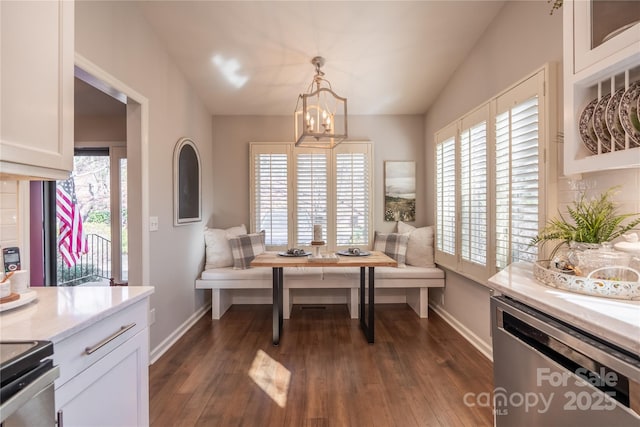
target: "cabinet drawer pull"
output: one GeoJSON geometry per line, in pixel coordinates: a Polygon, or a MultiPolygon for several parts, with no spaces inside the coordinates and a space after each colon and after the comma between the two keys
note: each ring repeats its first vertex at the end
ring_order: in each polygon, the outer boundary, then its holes
{"type": "Polygon", "coordinates": [[[116,332],[93,346],[85,348],[85,354],[89,355],[93,353],[110,342],[126,332],[136,326],[135,322],[128,325],[123,326],[116,332]]]}

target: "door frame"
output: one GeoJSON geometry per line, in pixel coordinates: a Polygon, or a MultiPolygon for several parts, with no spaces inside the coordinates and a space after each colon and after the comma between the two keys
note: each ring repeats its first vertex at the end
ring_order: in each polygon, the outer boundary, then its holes
{"type": "Polygon", "coordinates": [[[76,52],[75,56],[76,76],[82,80],[118,99],[123,100],[127,105],[127,140],[128,188],[127,192],[129,247],[129,266],[139,265],[140,269],[129,269],[129,284],[145,285],[149,284],[150,276],[149,241],[149,153],[149,102],[147,98],[86,58],[76,52]]]}
{"type": "Polygon", "coordinates": [[[127,158],[127,151],[126,147],[118,146],[110,147],[109,153],[110,173],[110,187],[111,225],[111,272],[116,282],[122,282],[122,218],[121,175],[120,160],[127,158]]]}

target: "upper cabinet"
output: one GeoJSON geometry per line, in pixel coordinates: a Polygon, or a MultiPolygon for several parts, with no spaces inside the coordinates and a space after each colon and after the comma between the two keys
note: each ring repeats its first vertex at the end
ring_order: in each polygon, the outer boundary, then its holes
{"type": "Polygon", "coordinates": [[[563,6],[564,68],[564,169],[565,175],[619,168],[640,167],[640,20],[640,0],[620,1],[596,0],[565,0],[563,6]]]}
{"type": "Polygon", "coordinates": [[[74,49],[74,2],[69,0],[43,1],[0,1],[0,61],[2,65],[0,85],[1,100],[0,113],[0,177],[12,176],[51,179],[66,179],[73,167],[74,49]]]}

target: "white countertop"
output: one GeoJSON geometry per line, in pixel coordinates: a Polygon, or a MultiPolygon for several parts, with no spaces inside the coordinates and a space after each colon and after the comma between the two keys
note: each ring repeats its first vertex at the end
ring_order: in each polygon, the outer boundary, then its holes
{"type": "Polygon", "coordinates": [[[489,279],[489,286],[499,292],[540,310],[550,315],[573,325],[618,346],[636,354],[640,354],[640,301],[635,301],[591,296],[565,291],[547,286],[534,279],[532,263],[518,262],[511,265],[489,279]]]}
{"type": "Polygon", "coordinates": [[[116,287],[56,287],[30,288],[37,293],[37,299],[21,307],[1,312],[0,317],[0,340],[49,340],[55,343],[87,327],[117,311],[145,298],[153,293],[155,287],[147,286],[118,286],[116,287]]]}

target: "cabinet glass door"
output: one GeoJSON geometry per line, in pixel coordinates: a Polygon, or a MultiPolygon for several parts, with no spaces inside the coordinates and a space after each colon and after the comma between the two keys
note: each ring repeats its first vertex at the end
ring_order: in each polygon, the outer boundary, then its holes
{"type": "Polygon", "coordinates": [[[565,0],[563,8],[565,16],[564,25],[574,29],[571,33],[574,52],[574,65],[573,74],[579,74],[584,70],[590,75],[616,68],[637,51],[637,44],[640,40],[640,0],[622,0],[618,1],[602,0],[565,0]]]}
{"type": "Polygon", "coordinates": [[[591,49],[595,48],[623,32],[632,26],[640,22],[640,1],[636,0],[623,0],[619,1],[603,0],[593,0],[591,4],[591,49]]]}

